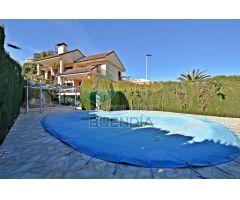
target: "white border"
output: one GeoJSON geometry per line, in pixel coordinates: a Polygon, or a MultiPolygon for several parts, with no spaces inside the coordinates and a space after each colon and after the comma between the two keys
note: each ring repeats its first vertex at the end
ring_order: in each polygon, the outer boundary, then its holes
{"type": "MultiPolygon", "coordinates": [[[[0,194],[2,199],[22,199],[26,200],[31,199],[65,199],[109,199],[113,200],[118,199],[124,200],[131,199],[156,199],[160,197],[165,200],[176,199],[192,200],[199,199],[233,199],[238,198],[239,184],[239,180],[0,180],[0,194]]],[[[223,18],[227,19],[240,18],[239,4],[239,0],[230,0],[226,1],[220,0],[203,0],[199,1],[191,0],[169,0],[165,1],[159,0],[123,0],[119,1],[109,0],[86,0],[82,1],[78,0],[69,0],[65,1],[61,0],[43,0],[39,1],[27,0],[2,0],[0,6],[0,19],[34,19],[38,18],[45,19],[56,19],[60,18],[71,19],[103,19],[107,18],[114,19],[151,19],[155,18],[168,19],[210,19],[223,18]]]]}
{"type": "Polygon", "coordinates": [[[206,19],[225,18],[229,19],[234,18],[240,18],[239,5],[239,0],[159,0],[123,0],[119,1],[113,0],[66,0],[68,1],[60,0],[43,0],[39,1],[27,0],[2,0],[0,8],[0,19],[7,18],[12,18],[16,19],[21,18],[31,18],[35,19],[37,18],[46,19],[50,18],[55,19],[61,18],[70,19],[96,19],[100,18],[102,19],[106,18],[115,19],[129,19],[127,18],[135,19],[139,18],[144,19],[162,18],[167,19],[206,19]]]}
{"type": "Polygon", "coordinates": [[[221,199],[234,199],[238,198],[239,184],[238,180],[184,180],[139,180],[8,180],[4,181],[0,181],[1,191],[1,199],[14,199],[35,200],[52,199],[53,200],[83,199],[126,200],[145,199],[159,199],[160,196],[163,200],[180,199],[188,200],[221,199]]]}

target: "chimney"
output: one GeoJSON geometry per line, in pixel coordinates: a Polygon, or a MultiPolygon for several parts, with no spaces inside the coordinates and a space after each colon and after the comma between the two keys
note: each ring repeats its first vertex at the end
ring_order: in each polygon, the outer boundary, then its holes
{"type": "Polygon", "coordinates": [[[61,43],[56,44],[57,48],[58,54],[61,54],[67,52],[67,44],[63,42],[61,43]]]}

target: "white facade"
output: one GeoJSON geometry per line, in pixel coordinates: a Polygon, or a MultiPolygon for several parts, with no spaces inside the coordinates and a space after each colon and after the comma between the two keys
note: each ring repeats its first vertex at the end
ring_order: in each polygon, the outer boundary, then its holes
{"type": "Polygon", "coordinates": [[[101,67],[101,74],[104,76],[108,75],[107,74],[107,65],[106,64],[102,64],[101,67]]]}
{"type": "MultiPolygon", "coordinates": [[[[95,77],[99,73],[115,81],[121,80],[121,75],[125,70],[125,68],[118,57],[114,51],[110,51],[102,53],[92,55],[88,56],[85,56],[77,49],[69,51],[67,49],[67,45],[64,43],[57,44],[58,49],[56,54],[46,57],[38,59],[31,59],[33,63],[37,64],[37,74],[38,76],[42,74],[45,79],[57,80],[57,83],[61,85],[66,84],[80,85],[83,79],[88,78],[95,77]],[[91,67],[90,71],[86,71],[91,67]]],[[[28,58],[25,62],[30,62],[28,58]]]]}
{"type": "Polygon", "coordinates": [[[118,81],[119,79],[119,69],[116,67],[110,64],[107,64],[107,75],[112,79],[115,81],[118,81]]]}

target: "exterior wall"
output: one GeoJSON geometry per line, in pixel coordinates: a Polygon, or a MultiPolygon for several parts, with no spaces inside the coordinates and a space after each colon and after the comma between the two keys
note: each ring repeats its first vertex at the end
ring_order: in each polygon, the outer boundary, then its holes
{"type": "Polygon", "coordinates": [[[105,76],[106,76],[107,69],[107,65],[106,64],[102,64],[101,67],[101,74],[105,76]]]}
{"type": "Polygon", "coordinates": [[[123,71],[121,72],[125,71],[125,70],[122,64],[115,53],[113,53],[107,56],[107,57],[110,62],[119,67],[119,71],[123,71]]]}
{"type": "Polygon", "coordinates": [[[73,86],[80,86],[81,81],[77,80],[74,80],[73,82],[73,86]]]}
{"type": "Polygon", "coordinates": [[[108,76],[114,80],[115,81],[119,81],[119,77],[118,73],[120,70],[112,65],[111,64],[107,64],[107,76],[108,76]]]}

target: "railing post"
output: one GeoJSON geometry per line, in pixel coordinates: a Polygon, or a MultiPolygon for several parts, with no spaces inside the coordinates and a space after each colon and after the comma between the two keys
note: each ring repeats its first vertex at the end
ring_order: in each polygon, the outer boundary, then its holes
{"type": "Polygon", "coordinates": [[[42,83],[40,83],[40,113],[42,113],[42,83]]]}
{"type": "Polygon", "coordinates": [[[61,86],[59,86],[59,97],[58,95],[59,101],[59,105],[61,105],[61,86]]]}
{"type": "Polygon", "coordinates": [[[75,107],[75,111],[76,109],[76,87],[75,85],[74,92],[75,90],[75,96],[74,101],[75,105],[74,103],[75,107]]]}

